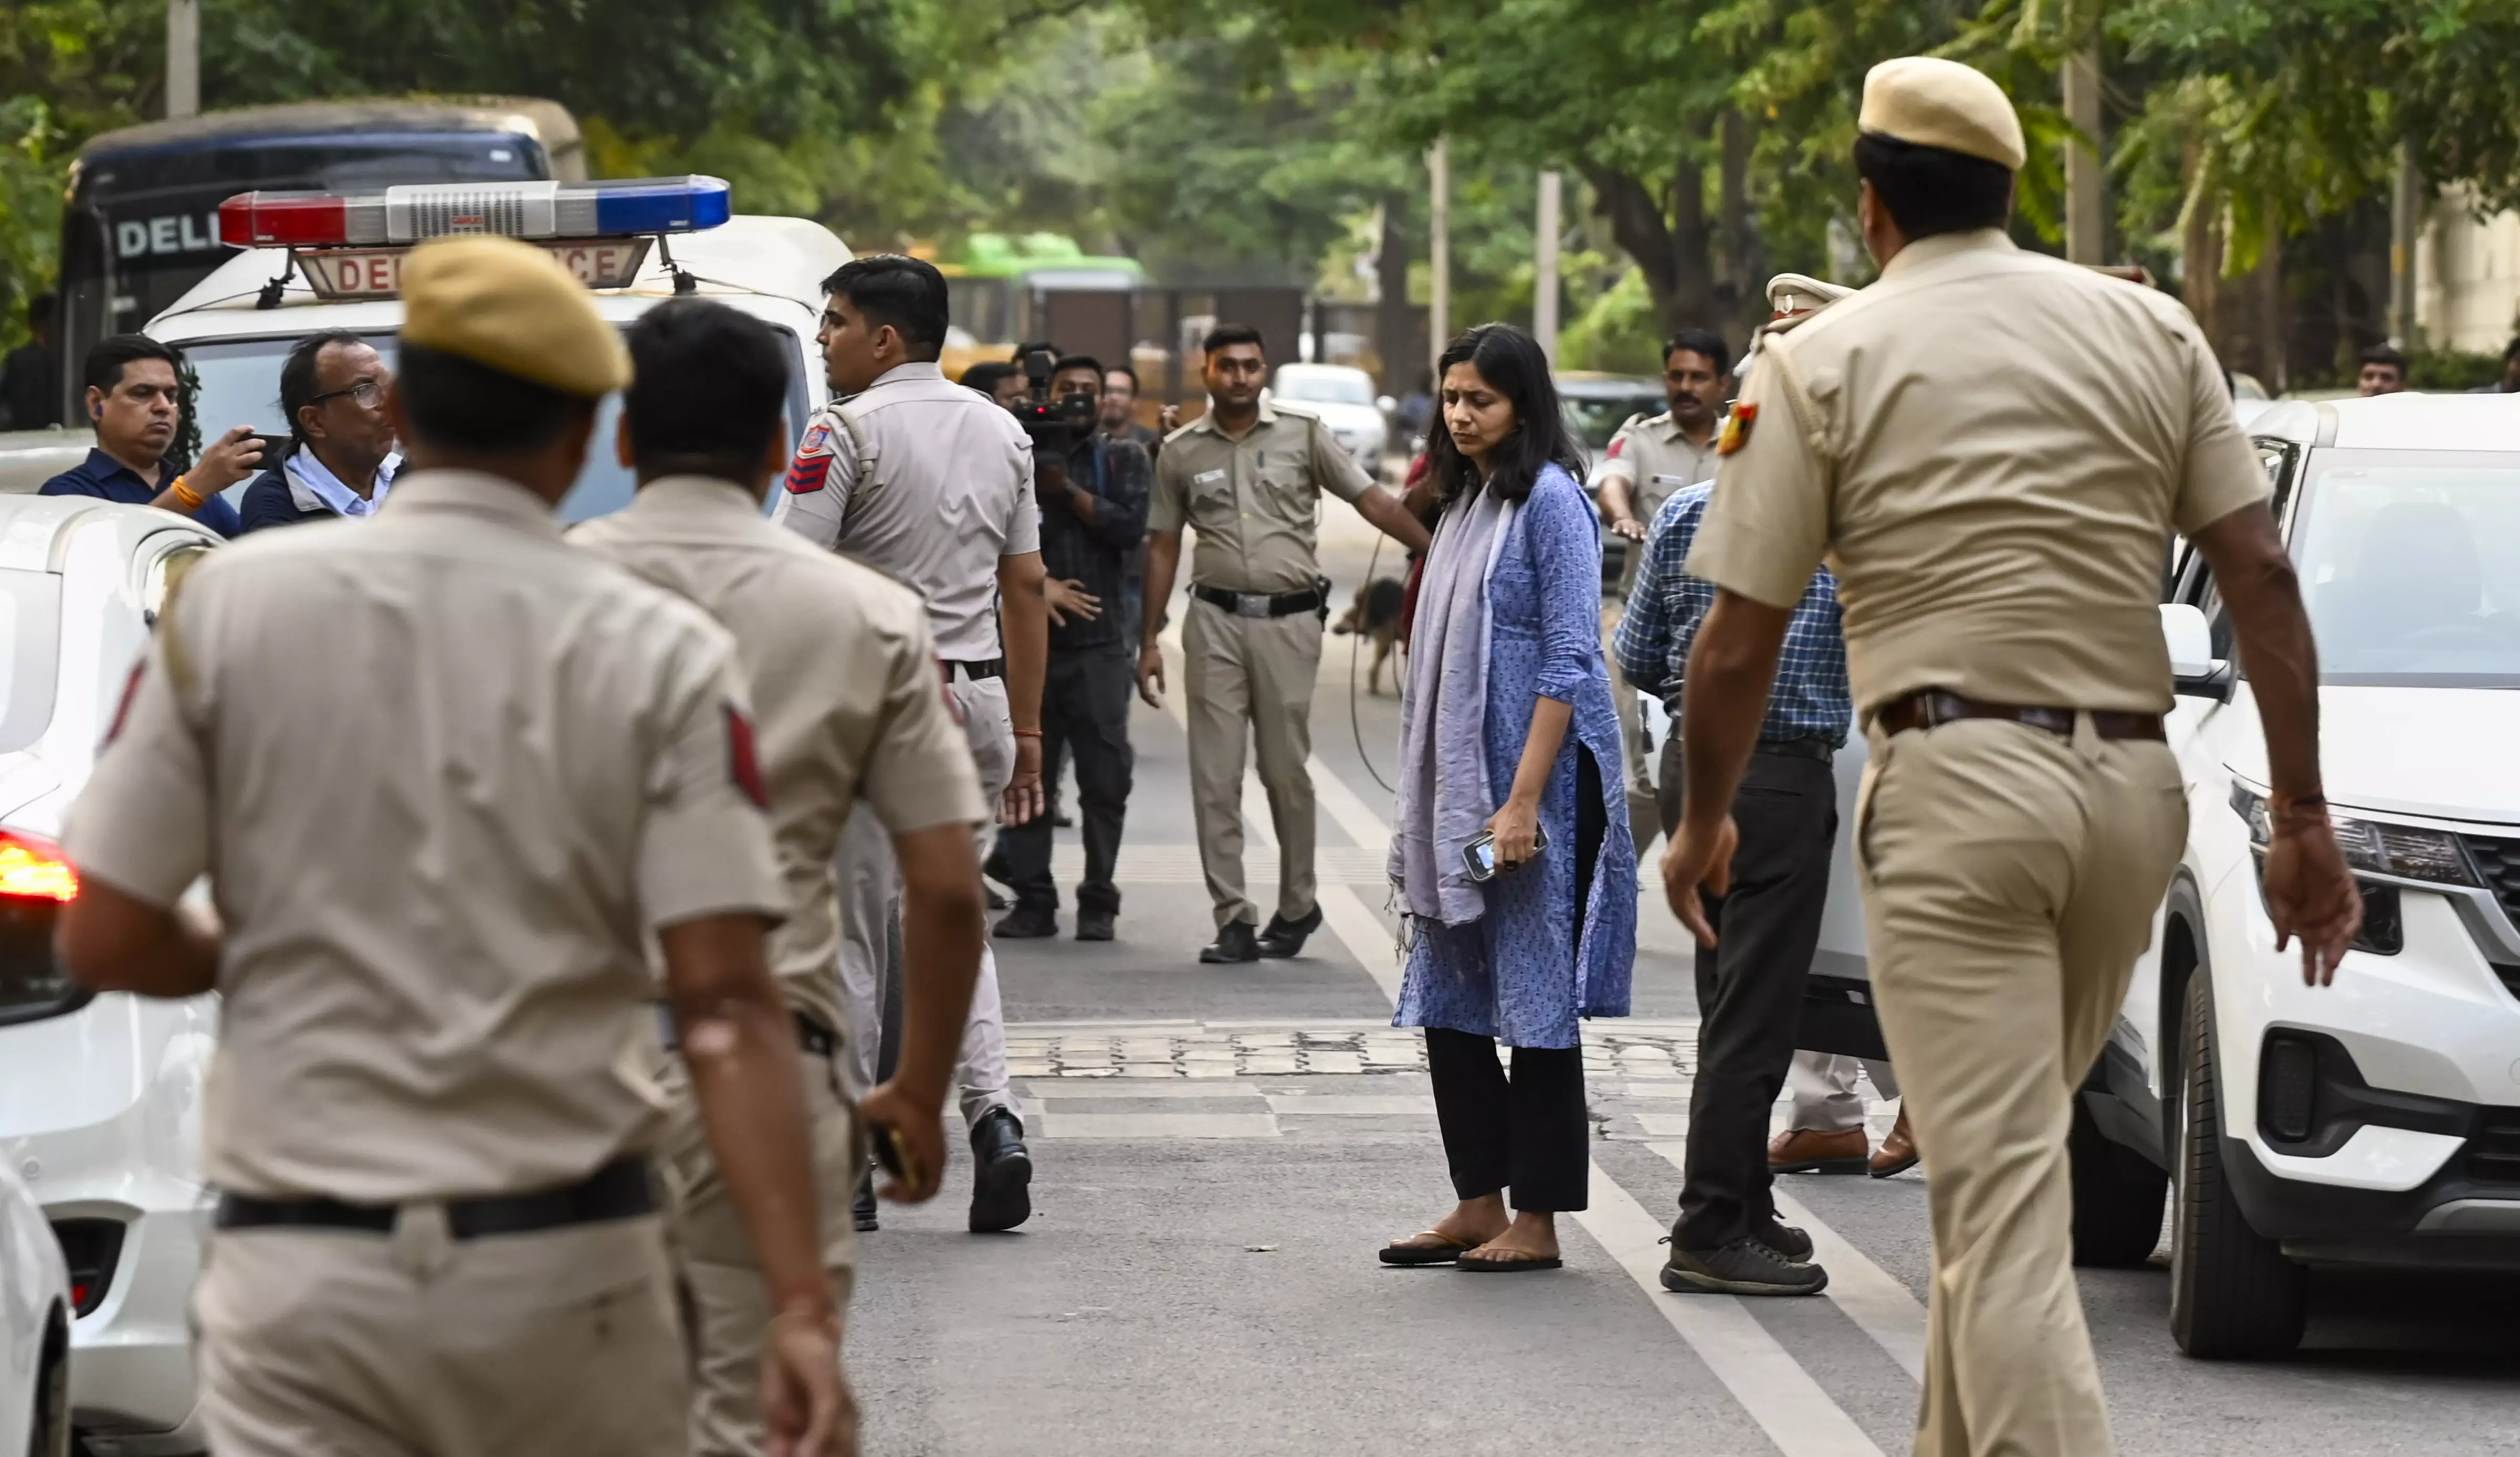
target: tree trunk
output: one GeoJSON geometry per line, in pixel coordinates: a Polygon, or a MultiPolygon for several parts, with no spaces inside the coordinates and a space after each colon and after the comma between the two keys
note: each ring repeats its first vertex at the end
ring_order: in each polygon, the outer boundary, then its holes
{"type": "MultiPolygon", "coordinates": [[[[2182,231],[2182,268],[2184,301],[2219,358],[2228,359],[2228,331],[2223,328],[2217,307],[2224,256],[2217,210],[2198,198],[2188,209],[2182,231]]],[[[2184,171],[2191,183],[2201,162],[2200,149],[2192,141],[2186,148],[2184,171]]]]}
{"type": "Polygon", "coordinates": [[[1426,355],[1412,325],[1407,280],[1410,252],[1400,225],[1402,206],[1398,199],[1385,199],[1381,210],[1381,226],[1375,264],[1379,296],[1376,314],[1376,346],[1382,366],[1380,389],[1393,397],[1405,394],[1426,355]]]}
{"type": "Polygon", "coordinates": [[[1613,240],[1640,267],[1659,320],[1667,330],[1722,326],[1713,269],[1712,239],[1704,204],[1702,168],[1685,158],[1675,167],[1672,204],[1669,211],[1639,178],[1587,162],[1581,168],[1595,195],[1598,208],[1610,223],[1613,240]]]}

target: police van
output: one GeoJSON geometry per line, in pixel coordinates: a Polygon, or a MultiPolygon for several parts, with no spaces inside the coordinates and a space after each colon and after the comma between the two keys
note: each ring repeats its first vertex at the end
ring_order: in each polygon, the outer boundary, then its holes
{"type": "MultiPolygon", "coordinates": [[[[792,437],[829,396],[815,336],[824,304],[820,284],[852,255],[823,224],[799,218],[732,215],[729,185],[718,178],[693,176],[570,184],[552,182],[400,186],[360,194],[255,192],[232,198],[218,209],[221,241],[245,248],[148,324],[145,332],[179,349],[197,380],[192,414],[204,440],[240,424],[279,435],[290,429],[278,403],[279,371],[292,343],[314,331],[344,329],[362,335],[391,367],[398,349],[400,263],[413,245],[431,237],[496,232],[544,245],[589,287],[601,316],[625,328],[654,304],[679,295],[708,297],[758,318],[779,331],[792,352],[787,420],[792,437]]],[[[585,471],[559,510],[565,522],[606,514],[629,503],[635,482],[610,450],[618,398],[606,402],[585,471]]]]}

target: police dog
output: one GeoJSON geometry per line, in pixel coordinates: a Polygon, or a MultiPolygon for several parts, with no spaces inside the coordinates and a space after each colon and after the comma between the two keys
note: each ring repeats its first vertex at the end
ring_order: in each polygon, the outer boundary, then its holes
{"type": "MultiPolygon", "coordinates": [[[[1399,578],[1385,577],[1373,579],[1358,589],[1350,607],[1331,629],[1337,635],[1360,634],[1372,637],[1374,654],[1369,674],[1369,695],[1379,696],[1379,678],[1397,640],[1406,590],[1399,578]]],[[[1397,691],[1398,669],[1393,670],[1397,691]]]]}

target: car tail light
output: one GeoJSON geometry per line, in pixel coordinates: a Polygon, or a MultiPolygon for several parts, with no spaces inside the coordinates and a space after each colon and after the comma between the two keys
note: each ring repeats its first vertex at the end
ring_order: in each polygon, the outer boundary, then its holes
{"type": "Polygon", "coordinates": [[[74,1314],[83,1317],[93,1312],[102,1302],[112,1286],[125,1232],[123,1223],[110,1218],[74,1218],[56,1221],[51,1225],[63,1250],[69,1274],[74,1314]]]}
{"type": "Polygon", "coordinates": [[[58,844],[23,832],[0,830],[0,898],[61,902],[74,901],[79,891],[76,870],[67,861],[58,844]]]}

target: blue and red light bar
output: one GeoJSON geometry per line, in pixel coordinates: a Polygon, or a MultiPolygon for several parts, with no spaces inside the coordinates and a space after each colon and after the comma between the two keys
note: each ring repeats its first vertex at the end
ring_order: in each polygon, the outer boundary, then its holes
{"type": "Polygon", "coordinates": [[[691,175],[580,184],[538,182],[394,186],[373,194],[257,191],[231,198],[219,207],[220,241],[231,245],[306,247],[414,243],[425,239],[461,234],[494,234],[528,240],[603,238],[694,232],[725,224],[731,213],[730,184],[716,177],[691,175]]]}

